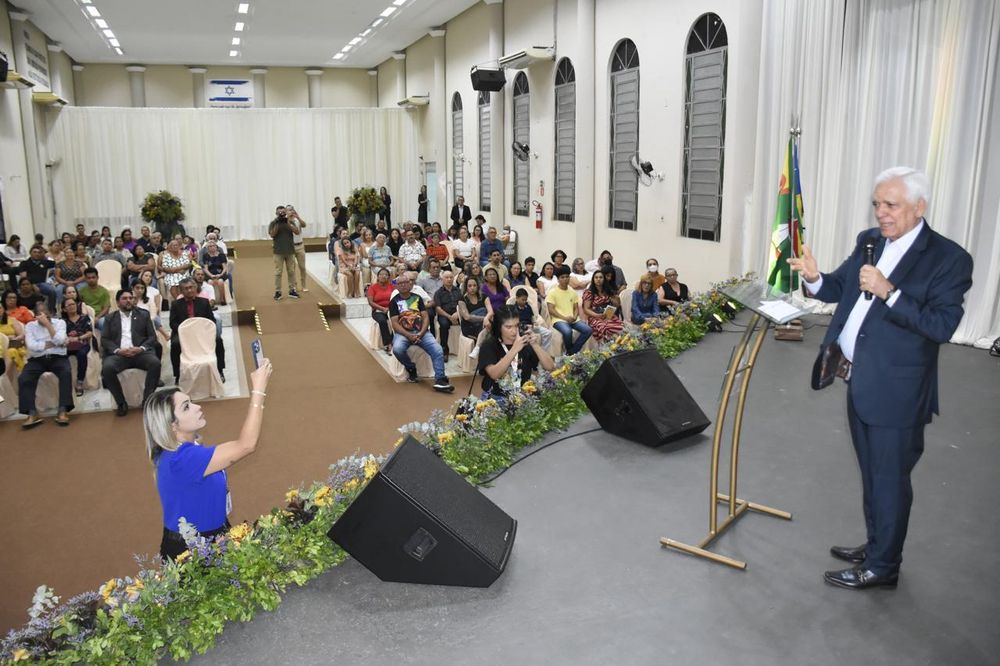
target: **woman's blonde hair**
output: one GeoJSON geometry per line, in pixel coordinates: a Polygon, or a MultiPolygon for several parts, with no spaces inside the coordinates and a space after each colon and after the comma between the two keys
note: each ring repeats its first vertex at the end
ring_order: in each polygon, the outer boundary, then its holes
{"type": "Polygon", "coordinates": [[[151,462],[155,465],[159,455],[163,450],[171,451],[176,450],[178,446],[173,428],[176,421],[174,399],[174,395],[181,390],[176,386],[156,390],[144,403],[143,412],[143,421],[145,434],[147,453],[151,462]]]}

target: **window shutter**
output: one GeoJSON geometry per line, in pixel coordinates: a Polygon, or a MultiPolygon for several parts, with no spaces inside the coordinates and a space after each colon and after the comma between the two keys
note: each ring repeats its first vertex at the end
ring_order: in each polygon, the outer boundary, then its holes
{"type": "Polygon", "coordinates": [[[687,56],[688,86],[686,105],[687,123],[685,138],[685,155],[683,229],[685,236],[719,241],[721,217],[725,115],[725,82],[727,49],[724,47],[687,56]]]}
{"type": "Polygon", "coordinates": [[[452,130],[453,180],[454,197],[464,196],[464,159],[460,155],[464,154],[464,142],[463,111],[460,109],[452,112],[452,130]]]}
{"type": "Polygon", "coordinates": [[[610,191],[610,227],[620,229],[635,230],[637,221],[637,206],[638,178],[630,162],[638,151],[639,109],[639,68],[632,68],[611,74],[612,93],[611,144],[610,157],[611,168],[610,191]]]}
{"type": "MultiPolygon", "coordinates": [[[[514,157],[513,177],[514,185],[513,196],[514,194],[513,211],[515,215],[527,216],[529,207],[530,191],[529,182],[530,177],[529,168],[529,160],[522,160],[514,157]]],[[[514,141],[530,146],[529,125],[529,108],[530,94],[524,93],[513,98],[514,112],[514,141]]]]}
{"type": "Polygon", "coordinates": [[[480,209],[484,211],[491,211],[491,185],[492,181],[491,174],[491,113],[488,96],[484,104],[482,99],[478,107],[479,121],[479,193],[480,209]]]}
{"type": "Polygon", "coordinates": [[[555,156],[555,215],[558,220],[573,221],[575,210],[575,112],[576,108],[575,83],[567,83],[556,87],[555,156]]]}

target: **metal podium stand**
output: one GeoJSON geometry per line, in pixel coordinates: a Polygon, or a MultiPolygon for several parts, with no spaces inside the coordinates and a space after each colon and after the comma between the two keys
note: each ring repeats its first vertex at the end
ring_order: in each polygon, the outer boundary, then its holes
{"type": "Polygon", "coordinates": [[[724,295],[754,312],[739,342],[734,349],[724,378],[713,438],[710,478],[709,533],[695,546],[664,537],[660,538],[660,545],[743,570],[748,566],[746,562],[715,553],[708,550],[713,541],[729,528],[749,510],[788,520],[792,517],[790,513],[737,497],[739,450],[742,423],[751,375],[766,335],[772,324],[784,324],[808,312],[785,301],[783,295],[772,292],[769,284],[759,281],[720,289],[724,295]],[[739,375],[740,381],[732,432],[729,473],[729,485],[726,493],[719,492],[719,465],[723,433],[728,412],[732,389],[739,375]],[[728,514],[720,523],[717,509],[720,504],[728,506],[728,514]]]}

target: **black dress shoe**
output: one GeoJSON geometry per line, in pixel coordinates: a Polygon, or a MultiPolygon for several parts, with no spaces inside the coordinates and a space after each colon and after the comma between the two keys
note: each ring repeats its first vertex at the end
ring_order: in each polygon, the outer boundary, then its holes
{"type": "Polygon", "coordinates": [[[830,550],[830,554],[834,557],[846,561],[854,563],[863,563],[866,557],[866,544],[855,547],[833,546],[830,550]]]}
{"type": "Polygon", "coordinates": [[[868,569],[853,568],[836,571],[828,571],[824,573],[824,580],[829,584],[845,588],[858,590],[876,587],[895,589],[898,581],[898,574],[884,575],[879,575],[868,569]]]}
{"type": "Polygon", "coordinates": [[[127,403],[124,403],[117,406],[117,416],[122,417],[126,416],[128,414],[129,408],[127,403]]]}

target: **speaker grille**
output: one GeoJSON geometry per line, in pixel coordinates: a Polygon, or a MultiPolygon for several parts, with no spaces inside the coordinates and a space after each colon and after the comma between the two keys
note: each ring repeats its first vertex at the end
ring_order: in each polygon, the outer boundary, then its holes
{"type": "Polygon", "coordinates": [[[513,522],[511,518],[477,490],[471,494],[468,482],[439,461],[435,454],[415,440],[408,438],[386,463],[380,473],[399,490],[420,505],[494,567],[502,569],[509,550],[508,543],[513,537],[513,522]]]}

